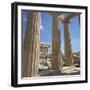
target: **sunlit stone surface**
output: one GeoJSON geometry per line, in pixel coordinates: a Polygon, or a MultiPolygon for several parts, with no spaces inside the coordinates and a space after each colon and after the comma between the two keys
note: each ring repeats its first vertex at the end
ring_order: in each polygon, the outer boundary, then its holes
{"type": "Polygon", "coordinates": [[[23,48],[22,64],[22,77],[26,77],[37,76],[38,74],[38,66],[39,62],[38,64],[39,58],[39,52],[40,38],[40,27],[39,14],[36,12],[30,12],[27,21],[28,19],[27,24],[27,31],[26,31],[24,43],[23,48]]]}

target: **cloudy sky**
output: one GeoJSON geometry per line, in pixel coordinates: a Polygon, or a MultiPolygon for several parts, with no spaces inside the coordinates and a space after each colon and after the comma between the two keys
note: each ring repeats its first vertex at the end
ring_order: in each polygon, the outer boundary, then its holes
{"type": "MultiPolygon", "coordinates": [[[[51,45],[52,41],[52,16],[47,12],[41,12],[43,13],[39,13],[40,17],[40,41],[51,45]]],[[[71,20],[71,23],[69,25],[69,30],[71,39],[71,43],[73,52],[80,51],[80,28],[78,18],[76,15],[75,18],[74,16],[71,20]]],[[[62,22],[60,22],[60,26],[61,40],[61,49],[63,53],[64,51],[64,28],[62,22]]],[[[23,31],[25,34],[27,23],[27,21],[28,11],[24,11],[22,12],[23,18],[23,31]]],[[[51,48],[50,47],[49,52],[51,52],[51,48]]]]}

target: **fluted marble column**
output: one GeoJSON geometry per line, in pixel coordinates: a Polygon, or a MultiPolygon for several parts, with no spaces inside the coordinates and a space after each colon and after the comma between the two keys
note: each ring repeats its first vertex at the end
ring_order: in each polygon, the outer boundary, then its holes
{"type": "Polygon", "coordinates": [[[60,62],[61,58],[60,53],[60,20],[58,19],[58,15],[53,13],[52,16],[52,69],[55,70],[60,70],[60,62]]]}
{"type": "Polygon", "coordinates": [[[37,76],[38,74],[38,68],[39,62],[38,64],[39,60],[39,52],[40,38],[40,25],[39,14],[36,12],[31,12],[30,10],[29,15],[27,21],[27,30],[25,34],[25,37],[23,46],[22,61],[22,77],[28,77],[37,76]]]}
{"type": "Polygon", "coordinates": [[[72,55],[71,42],[69,30],[69,26],[68,26],[70,22],[68,21],[69,22],[64,22],[64,46],[65,52],[66,62],[65,60],[66,64],[67,65],[72,65],[73,63],[72,55]]]}

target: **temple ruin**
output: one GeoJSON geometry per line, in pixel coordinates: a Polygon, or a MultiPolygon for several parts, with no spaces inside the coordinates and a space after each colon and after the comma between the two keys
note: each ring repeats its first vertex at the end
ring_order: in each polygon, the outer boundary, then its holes
{"type": "MultiPolygon", "coordinates": [[[[22,57],[22,77],[27,77],[38,76],[39,59],[40,53],[40,17],[38,12],[32,12],[30,11],[27,21],[27,30],[25,34],[25,38],[24,43],[22,47],[22,52],[23,50],[22,57]]],[[[63,13],[60,13],[54,12],[50,14],[52,17],[52,56],[51,60],[52,64],[52,70],[60,70],[60,72],[63,66],[62,62],[61,47],[60,36],[61,38],[60,33],[60,21],[63,22],[64,28],[64,48],[65,52],[66,64],[67,66],[71,66],[73,65],[72,50],[71,40],[69,31],[69,27],[68,26],[71,21],[70,21],[74,16],[78,16],[80,18],[80,13],[70,13],[64,16],[63,13]]],[[[80,24],[80,19],[79,21],[80,24]]]]}

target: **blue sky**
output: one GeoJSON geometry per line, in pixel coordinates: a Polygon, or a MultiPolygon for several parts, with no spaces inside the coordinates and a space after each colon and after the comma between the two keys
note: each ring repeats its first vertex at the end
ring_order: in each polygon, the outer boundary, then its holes
{"type": "MultiPolygon", "coordinates": [[[[41,13],[40,14],[40,41],[43,42],[44,42],[51,45],[52,41],[52,16],[47,12],[43,12],[41,13]]],[[[80,28],[78,18],[76,15],[75,18],[74,16],[71,20],[71,23],[69,25],[69,30],[71,39],[71,43],[73,52],[81,51],[80,50],[80,28]]],[[[64,28],[62,22],[60,22],[60,26],[61,38],[61,49],[64,53],[64,28]]],[[[23,30],[25,33],[26,29],[27,21],[28,11],[23,11],[22,14],[23,12],[22,16],[23,14],[23,30]]],[[[51,52],[51,47],[50,50],[51,52]]]]}

